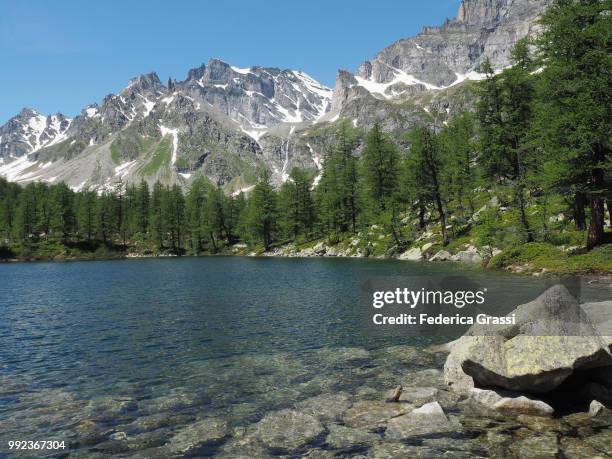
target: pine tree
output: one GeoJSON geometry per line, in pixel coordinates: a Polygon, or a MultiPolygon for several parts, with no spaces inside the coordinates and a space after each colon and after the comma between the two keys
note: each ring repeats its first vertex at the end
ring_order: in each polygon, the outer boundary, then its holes
{"type": "Polygon", "coordinates": [[[179,186],[175,184],[171,188],[166,190],[166,197],[163,215],[165,220],[165,225],[168,231],[173,253],[178,255],[182,253],[182,245],[183,229],[185,217],[185,201],[181,190],[179,186]]]}
{"type": "Polygon", "coordinates": [[[50,195],[51,203],[51,229],[54,233],[61,234],[62,239],[65,243],[73,233],[75,226],[74,203],[74,194],[65,183],[61,183],[54,186],[50,195]]]}
{"type": "Polygon", "coordinates": [[[150,211],[149,207],[150,205],[150,194],[148,185],[146,181],[142,180],[136,191],[135,198],[134,221],[135,219],[135,232],[139,234],[141,238],[145,239],[148,229],[148,223],[150,211]]]}
{"type": "Polygon", "coordinates": [[[203,251],[203,242],[206,237],[205,212],[207,190],[208,188],[207,184],[202,177],[198,177],[192,183],[186,197],[186,213],[187,227],[190,239],[190,248],[197,253],[203,251]]]}
{"type": "Polygon", "coordinates": [[[446,225],[446,212],[444,203],[443,190],[441,180],[441,170],[442,164],[440,143],[435,133],[431,130],[423,126],[412,131],[409,137],[411,143],[410,152],[412,175],[411,180],[413,184],[419,191],[418,193],[419,199],[426,203],[432,203],[435,207],[438,215],[443,244],[447,245],[449,241],[446,225]]]}
{"type": "Polygon", "coordinates": [[[296,239],[302,234],[308,234],[312,231],[314,219],[313,201],[311,194],[311,189],[312,183],[305,172],[297,168],[293,168],[288,179],[280,188],[278,200],[280,219],[280,224],[286,237],[296,239]]]}
{"type": "Polygon", "coordinates": [[[249,224],[251,231],[264,245],[264,249],[268,251],[271,245],[276,224],[276,195],[271,183],[271,178],[268,171],[264,170],[258,182],[253,190],[252,195],[249,201],[249,224]]]}
{"type": "Polygon", "coordinates": [[[340,233],[349,231],[356,232],[357,218],[359,211],[357,161],[354,155],[355,141],[349,136],[349,125],[344,121],[340,126],[336,135],[336,143],[334,149],[324,161],[321,179],[316,191],[317,199],[317,206],[319,210],[321,224],[325,232],[334,238],[338,238],[340,233]]]}
{"type": "Polygon", "coordinates": [[[384,135],[379,124],[376,123],[366,136],[362,159],[361,173],[368,201],[374,209],[375,213],[383,211],[391,206],[391,199],[397,191],[398,181],[398,154],[396,145],[384,135]]]}
{"type": "Polygon", "coordinates": [[[151,201],[149,223],[149,232],[150,236],[160,250],[164,249],[165,231],[165,223],[163,214],[163,210],[165,198],[164,187],[158,182],[156,182],[153,187],[153,193],[152,191],[151,201]]]}
{"type": "Polygon", "coordinates": [[[577,223],[580,228],[585,202],[590,207],[590,217],[587,242],[589,250],[605,242],[604,225],[604,200],[610,197],[611,166],[610,137],[612,118],[612,72],[611,36],[612,24],[610,0],[558,0],[542,15],[541,22],[544,29],[537,43],[542,67],[541,77],[542,87],[538,114],[550,159],[546,165],[556,189],[573,198],[577,223]]]}
{"type": "Polygon", "coordinates": [[[477,163],[475,139],[475,127],[472,113],[465,113],[450,120],[446,127],[442,129],[440,136],[441,146],[443,150],[443,175],[452,196],[456,201],[459,213],[465,217],[464,210],[468,209],[471,216],[475,211],[473,197],[473,191],[476,185],[476,178],[475,167],[477,163]]]}
{"type": "Polygon", "coordinates": [[[495,75],[488,61],[484,63],[483,69],[487,74],[487,79],[482,86],[481,97],[477,109],[480,122],[481,146],[485,168],[490,179],[506,180],[511,182],[514,191],[515,201],[520,213],[520,218],[527,242],[533,241],[533,233],[528,220],[526,211],[527,203],[526,191],[528,175],[536,170],[537,166],[532,141],[533,105],[535,97],[535,81],[532,75],[533,65],[529,53],[527,41],[523,39],[516,44],[511,54],[513,66],[505,70],[499,75],[495,75]]]}
{"type": "Polygon", "coordinates": [[[77,219],[79,234],[81,237],[85,236],[88,242],[92,242],[96,229],[96,194],[92,191],[84,191],[78,194],[77,219]]]}
{"type": "Polygon", "coordinates": [[[15,216],[15,221],[14,230],[16,238],[17,238],[23,241],[28,241],[32,238],[35,237],[37,216],[37,201],[36,184],[30,183],[23,190],[19,195],[15,216]]]}

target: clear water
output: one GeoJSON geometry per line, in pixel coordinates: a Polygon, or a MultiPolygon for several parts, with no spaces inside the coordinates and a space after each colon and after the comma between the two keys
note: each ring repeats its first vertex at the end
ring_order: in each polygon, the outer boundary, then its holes
{"type": "MultiPolygon", "coordinates": [[[[105,434],[88,444],[79,436],[82,422],[93,420],[100,431],[129,431],[139,419],[160,412],[184,416],[160,430],[159,437],[142,447],[147,448],[163,444],[179,426],[204,412],[225,417],[234,426],[247,425],[260,419],[266,412],[293,405],[300,400],[325,392],[381,390],[393,386],[395,377],[407,367],[425,368],[442,362],[396,360],[390,346],[425,346],[428,340],[411,338],[373,339],[361,335],[359,325],[359,286],[365,279],[377,276],[427,275],[440,276],[460,272],[456,265],[415,264],[406,262],[348,259],[289,259],[220,257],[89,262],[13,264],[0,265],[0,457],[9,440],[65,439],[74,449],[95,448],[105,434]]],[[[470,275],[499,295],[499,300],[516,304],[530,299],[543,282],[530,278],[474,271],[470,275]]]]}

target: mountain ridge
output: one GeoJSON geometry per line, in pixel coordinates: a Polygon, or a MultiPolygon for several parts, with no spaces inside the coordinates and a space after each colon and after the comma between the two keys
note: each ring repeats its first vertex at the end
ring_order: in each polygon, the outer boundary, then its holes
{"type": "Polygon", "coordinates": [[[398,40],[361,64],[355,73],[340,69],[333,91],[301,71],[257,66],[239,68],[215,58],[189,70],[182,82],[171,78],[165,86],[155,72],[138,75],[116,94],[108,94],[98,103],[87,105],[74,119],[58,114],[46,117],[33,110],[24,110],[0,127],[0,176],[22,183],[38,180],[49,182],[65,181],[74,189],[90,188],[102,191],[122,182],[140,181],[174,183],[186,186],[198,175],[223,186],[230,193],[249,188],[262,169],[270,170],[276,183],[283,183],[292,167],[302,167],[316,174],[329,147],[333,124],[341,118],[350,119],[356,128],[364,129],[381,120],[385,131],[399,134],[413,126],[427,122],[433,109],[450,116],[455,112],[467,109],[473,99],[467,82],[483,78],[477,67],[487,56],[498,69],[507,66],[511,47],[519,38],[534,33],[536,19],[551,0],[463,0],[455,17],[436,27],[426,26],[418,35],[398,40]]]}

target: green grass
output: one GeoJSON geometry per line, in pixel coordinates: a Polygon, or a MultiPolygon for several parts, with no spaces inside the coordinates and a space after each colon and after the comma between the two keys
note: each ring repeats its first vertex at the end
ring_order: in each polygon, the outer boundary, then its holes
{"type": "Polygon", "coordinates": [[[159,171],[161,167],[169,165],[171,157],[171,136],[165,136],[159,143],[153,153],[152,158],[149,162],[140,169],[140,174],[144,176],[150,176],[155,174],[159,171]]]}
{"type": "Polygon", "coordinates": [[[111,158],[114,163],[118,165],[121,163],[121,152],[118,146],[113,143],[110,148],[111,152],[111,158]]]}
{"type": "Polygon", "coordinates": [[[184,157],[181,157],[177,159],[175,165],[178,169],[186,169],[189,167],[189,163],[188,162],[184,157]]]}
{"type": "Polygon", "coordinates": [[[574,254],[568,254],[558,247],[545,243],[536,242],[524,244],[516,247],[506,249],[500,254],[491,259],[488,266],[492,268],[505,268],[514,264],[523,265],[528,265],[534,270],[540,270],[545,269],[551,272],[561,274],[584,274],[604,272],[612,272],[612,243],[599,247],[589,252],[574,254]]]}

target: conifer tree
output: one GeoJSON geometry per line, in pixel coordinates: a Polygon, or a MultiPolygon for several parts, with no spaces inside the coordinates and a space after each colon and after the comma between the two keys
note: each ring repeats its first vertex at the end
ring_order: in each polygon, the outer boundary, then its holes
{"type": "Polygon", "coordinates": [[[163,210],[165,198],[164,187],[158,182],[156,182],[153,187],[151,198],[150,214],[149,221],[149,231],[151,239],[154,241],[159,250],[163,249],[165,237],[165,224],[163,210]]]}
{"type": "Polygon", "coordinates": [[[277,216],[276,211],[276,195],[271,183],[271,178],[268,171],[264,170],[260,178],[253,191],[249,201],[249,224],[251,232],[262,242],[266,251],[269,250],[272,242],[273,233],[275,229],[277,216]]]}
{"type": "Polygon", "coordinates": [[[411,143],[410,152],[412,175],[411,181],[419,191],[419,199],[434,205],[438,215],[443,244],[448,245],[449,239],[446,224],[446,212],[444,203],[443,190],[441,179],[441,170],[442,164],[440,143],[435,133],[426,127],[419,127],[412,131],[409,137],[411,143]]]}
{"type": "Polygon", "coordinates": [[[544,29],[537,43],[542,71],[540,75],[542,88],[538,112],[549,158],[546,167],[557,190],[572,198],[578,227],[582,226],[584,204],[588,204],[590,211],[587,245],[589,249],[606,242],[604,230],[604,200],[610,198],[611,167],[610,134],[612,130],[612,71],[611,35],[612,25],[611,5],[609,0],[556,0],[540,19],[544,29]]]}
{"type": "Polygon", "coordinates": [[[396,145],[384,135],[381,129],[380,124],[376,123],[366,136],[362,159],[362,177],[368,201],[376,214],[390,207],[391,203],[391,199],[397,191],[398,181],[398,154],[396,145]]]}

